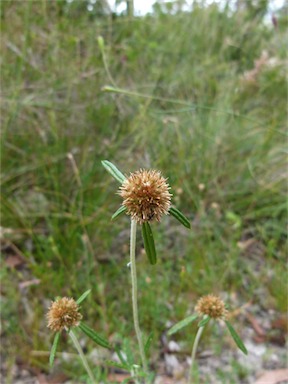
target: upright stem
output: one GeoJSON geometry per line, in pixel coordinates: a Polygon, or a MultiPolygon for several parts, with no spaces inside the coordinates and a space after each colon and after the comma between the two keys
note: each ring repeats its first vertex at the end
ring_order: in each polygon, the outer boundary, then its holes
{"type": "Polygon", "coordinates": [[[80,345],[76,336],[70,328],[69,334],[70,337],[73,342],[76,349],[81,359],[83,365],[90,379],[93,384],[96,384],[96,381],[91,370],[89,366],[86,358],[80,345]]]}
{"type": "Polygon", "coordinates": [[[144,371],[147,372],[147,363],[144,351],[142,336],[139,324],[138,310],[137,297],[137,285],[136,262],[135,258],[136,240],[136,233],[137,223],[135,220],[131,220],[130,248],[130,266],[131,270],[132,290],[132,300],[133,314],[134,326],[138,342],[140,353],[141,358],[144,371]]]}
{"type": "Polygon", "coordinates": [[[189,375],[189,384],[192,384],[193,382],[193,366],[195,359],[197,349],[199,341],[204,329],[204,326],[199,328],[197,333],[196,336],[193,347],[191,357],[191,363],[189,375]]]}

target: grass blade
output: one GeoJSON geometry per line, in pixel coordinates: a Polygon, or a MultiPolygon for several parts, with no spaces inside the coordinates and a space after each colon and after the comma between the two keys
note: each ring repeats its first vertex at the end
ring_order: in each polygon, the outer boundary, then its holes
{"type": "Polygon", "coordinates": [[[153,339],[154,334],[155,333],[151,332],[148,337],[144,347],[144,352],[146,356],[147,358],[148,356],[149,351],[151,344],[151,343],[153,339]]]}
{"type": "Polygon", "coordinates": [[[112,220],[116,219],[116,218],[126,211],[128,209],[124,206],[120,206],[116,212],[112,215],[112,220]]]}
{"type": "Polygon", "coordinates": [[[246,355],[248,355],[248,352],[245,346],[240,337],[235,330],[229,321],[226,320],[225,322],[228,329],[233,339],[240,350],[246,355]]]}
{"type": "Polygon", "coordinates": [[[189,229],[191,228],[191,225],[189,221],[177,208],[173,207],[171,207],[169,211],[169,213],[173,216],[184,226],[189,229]]]}
{"type": "Polygon", "coordinates": [[[91,290],[90,288],[89,290],[85,291],[78,299],[76,302],[78,305],[85,300],[88,295],[90,294],[91,290]]]}
{"type": "Polygon", "coordinates": [[[115,351],[117,355],[123,366],[126,366],[128,369],[129,371],[130,369],[129,365],[123,356],[121,351],[119,347],[117,345],[115,348],[115,351]]]}
{"type": "Polygon", "coordinates": [[[144,247],[148,258],[150,263],[150,264],[155,265],[157,262],[157,257],[154,240],[153,234],[150,226],[148,222],[144,222],[142,225],[142,235],[144,243],[144,247]]]}
{"type": "Polygon", "coordinates": [[[190,316],[189,316],[186,318],[175,324],[168,332],[168,334],[169,336],[177,332],[183,328],[187,326],[197,319],[198,315],[199,314],[195,314],[190,316]]]}
{"type": "Polygon", "coordinates": [[[104,167],[116,180],[122,184],[125,180],[126,178],[118,169],[114,164],[106,160],[102,161],[101,162],[104,167]]]}
{"type": "Polygon", "coordinates": [[[130,369],[130,368],[126,363],[125,365],[115,361],[111,360],[105,360],[105,365],[112,367],[116,367],[117,368],[129,371],[130,369]]]}
{"type": "Polygon", "coordinates": [[[82,322],[81,322],[79,326],[80,329],[91,339],[99,345],[105,348],[110,348],[110,346],[109,342],[100,336],[92,329],[82,322]]]}
{"type": "Polygon", "coordinates": [[[52,368],[54,361],[58,344],[60,336],[60,332],[57,332],[55,335],[52,346],[50,353],[49,359],[49,363],[52,368]]]}

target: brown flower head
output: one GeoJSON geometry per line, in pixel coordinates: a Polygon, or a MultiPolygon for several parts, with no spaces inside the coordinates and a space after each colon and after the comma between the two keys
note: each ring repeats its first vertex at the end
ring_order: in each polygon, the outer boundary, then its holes
{"type": "Polygon", "coordinates": [[[66,329],[79,325],[82,316],[79,312],[79,307],[75,300],[71,298],[64,297],[55,300],[57,301],[52,302],[47,314],[48,324],[47,326],[53,331],[56,332],[61,331],[65,328],[66,329]]]}
{"type": "Polygon", "coordinates": [[[224,302],[218,297],[211,294],[211,295],[204,296],[198,300],[195,310],[201,315],[207,315],[212,318],[215,319],[225,319],[227,315],[228,311],[226,310],[224,302]]]}
{"type": "Polygon", "coordinates": [[[127,213],[132,216],[132,219],[140,223],[156,220],[156,221],[160,221],[162,215],[167,214],[171,205],[171,195],[169,191],[170,188],[165,179],[161,174],[161,172],[154,170],[141,170],[131,173],[129,177],[124,181],[119,191],[119,195],[124,199],[123,204],[127,209],[127,213]]]}

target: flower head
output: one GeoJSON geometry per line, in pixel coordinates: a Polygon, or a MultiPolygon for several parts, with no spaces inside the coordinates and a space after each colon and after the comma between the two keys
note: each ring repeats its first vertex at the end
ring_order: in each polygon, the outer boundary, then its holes
{"type": "Polygon", "coordinates": [[[55,300],[56,301],[52,302],[47,314],[48,326],[52,331],[56,332],[61,331],[65,328],[68,329],[75,326],[78,326],[83,316],[79,313],[79,307],[75,300],[72,298],[63,297],[55,300]]]}
{"type": "Polygon", "coordinates": [[[227,315],[228,312],[225,307],[225,303],[218,297],[214,295],[210,294],[211,295],[204,296],[198,300],[195,309],[200,315],[207,315],[212,318],[215,319],[225,319],[227,315]]]}
{"type": "Polygon", "coordinates": [[[171,195],[169,191],[170,188],[165,179],[161,174],[161,172],[154,170],[139,170],[131,174],[122,184],[119,191],[119,195],[123,198],[123,204],[127,209],[127,213],[133,217],[131,218],[141,224],[144,222],[153,221],[153,220],[160,221],[162,215],[167,214],[171,205],[171,195]]]}

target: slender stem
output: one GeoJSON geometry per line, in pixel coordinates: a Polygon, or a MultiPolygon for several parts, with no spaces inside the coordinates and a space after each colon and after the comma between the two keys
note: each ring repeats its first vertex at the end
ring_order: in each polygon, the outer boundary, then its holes
{"type": "Polygon", "coordinates": [[[109,69],[109,68],[104,47],[99,48],[101,49],[102,58],[104,66],[104,68],[109,79],[109,80],[113,85],[113,86],[117,88],[117,86],[113,78],[109,69]]]}
{"type": "Polygon", "coordinates": [[[199,328],[194,342],[192,351],[191,356],[191,363],[189,375],[189,381],[188,379],[189,384],[192,384],[193,382],[193,366],[195,359],[197,349],[199,341],[204,329],[204,326],[199,328]]]}
{"type": "Polygon", "coordinates": [[[133,314],[134,326],[138,342],[142,363],[144,371],[147,372],[147,363],[144,351],[142,336],[139,324],[138,310],[137,297],[137,285],[136,262],[135,258],[136,240],[136,233],[137,223],[135,220],[131,220],[130,248],[130,262],[132,286],[132,300],[133,314]]]}
{"type": "Polygon", "coordinates": [[[112,87],[108,85],[103,87],[101,91],[109,92],[126,95],[127,96],[146,98],[165,102],[186,106],[191,108],[195,108],[207,110],[216,111],[220,113],[224,113],[230,115],[244,118],[247,120],[252,121],[258,123],[255,120],[241,115],[237,115],[234,111],[229,111],[220,110],[214,107],[210,107],[205,105],[197,104],[177,99],[163,98],[163,97],[148,95],[150,94],[143,94],[138,92],[132,91],[127,90],[116,87],[114,82],[112,82],[113,86],[114,87],[112,87]]]}
{"type": "Polygon", "coordinates": [[[69,333],[68,333],[74,344],[75,348],[76,348],[81,360],[84,367],[90,379],[93,384],[96,384],[96,381],[91,370],[89,366],[86,358],[80,345],[76,336],[71,329],[70,329],[69,333]]]}

